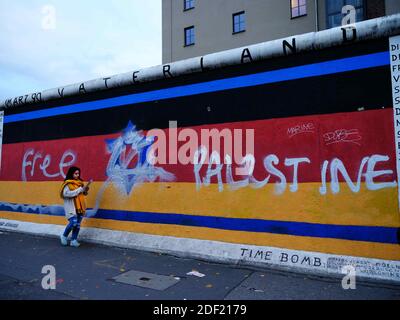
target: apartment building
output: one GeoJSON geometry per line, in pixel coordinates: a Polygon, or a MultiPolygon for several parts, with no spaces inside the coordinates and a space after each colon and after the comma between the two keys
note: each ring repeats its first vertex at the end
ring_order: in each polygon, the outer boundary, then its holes
{"type": "Polygon", "coordinates": [[[352,16],[349,11],[341,12],[346,5],[354,6],[355,11],[353,16],[357,22],[400,12],[400,0],[162,0],[162,59],[164,63],[180,60],[238,47],[304,33],[323,30],[341,25],[343,18],[352,16]]]}

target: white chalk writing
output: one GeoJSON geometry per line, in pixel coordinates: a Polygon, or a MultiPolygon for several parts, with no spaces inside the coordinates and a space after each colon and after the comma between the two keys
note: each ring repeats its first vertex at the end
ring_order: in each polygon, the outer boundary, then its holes
{"type": "Polygon", "coordinates": [[[22,164],[22,168],[21,173],[22,181],[27,181],[27,168],[30,167],[30,171],[28,171],[28,175],[33,178],[37,162],[40,162],[39,167],[44,177],[51,178],[61,177],[65,178],[66,177],[64,169],[72,165],[76,162],[77,157],[75,152],[71,150],[65,151],[60,160],[58,164],[58,172],[52,174],[47,171],[51,163],[52,159],[50,154],[43,155],[42,151],[36,151],[30,147],[25,153],[23,157],[22,164]]]}

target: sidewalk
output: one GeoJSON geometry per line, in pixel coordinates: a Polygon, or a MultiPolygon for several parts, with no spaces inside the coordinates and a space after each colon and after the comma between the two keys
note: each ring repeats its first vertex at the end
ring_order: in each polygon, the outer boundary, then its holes
{"type": "Polygon", "coordinates": [[[260,269],[212,263],[191,259],[185,259],[166,255],[105,246],[83,242],[79,248],[66,247],[60,246],[59,239],[0,231],[0,299],[27,300],[104,300],[225,300],[332,300],[367,300],[371,299],[400,300],[400,286],[385,283],[358,281],[355,290],[342,290],[341,278],[331,278],[292,273],[268,269],[260,269]],[[44,265],[54,266],[56,271],[56,290],[46,290],[42,289],[42,279],[47,275],[41,273],[44,265]],[[124,281],[133,281],[135,285],[118,282],[116,276],[129,272],[124,281]],[[191,275],[186,274],[194,270],[198,271],[191,275]]]}

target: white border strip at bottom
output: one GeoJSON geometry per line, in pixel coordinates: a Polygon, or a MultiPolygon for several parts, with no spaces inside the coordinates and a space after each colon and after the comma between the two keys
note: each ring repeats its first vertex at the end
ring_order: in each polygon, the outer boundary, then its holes
{"type": "MultiPolygon", "coordinates": [[[[280,248],[228,243],[215,241],[142,234],[94,228],[82,228],[79,239],[97,243],[154,252],[170,254],[181,257],[205,259],[210,261],[260,267],[269,267],[322,275],[342,275],[342,268],[349,265],[355,267],[357,276],[362,278],[400,282],[400,261],[386,260],[368,258],[345,256],[280,248]]],[[[0,219],[0,229],[2,230],[22,232],[41,235],[59,236],[64,230],[64,226],[17,221],[4,219],[0,219]]]]}

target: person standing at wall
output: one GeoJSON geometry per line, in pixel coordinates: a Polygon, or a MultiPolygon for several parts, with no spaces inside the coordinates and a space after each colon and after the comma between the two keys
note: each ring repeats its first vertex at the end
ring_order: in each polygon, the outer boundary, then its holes
{"type": "Polygon", "coordinates": [[[77,239],[80,229],[80,225],[86,210],[86,202],[85,196],[88,194],[89,186],[92,181],[89,181],[87,185],[85,185],[81,178],[81,170],[77,167],[70,167],[68,171],[65,179],[61,187],[60,195],[64,200],[64,208],[66,217],[69,222],[66,227],[64,233],[60,236],[61,244],[65,246],[68,245],[68,237],[72,230],[70,246],[77,247],[80,245],[77,239]]]}

